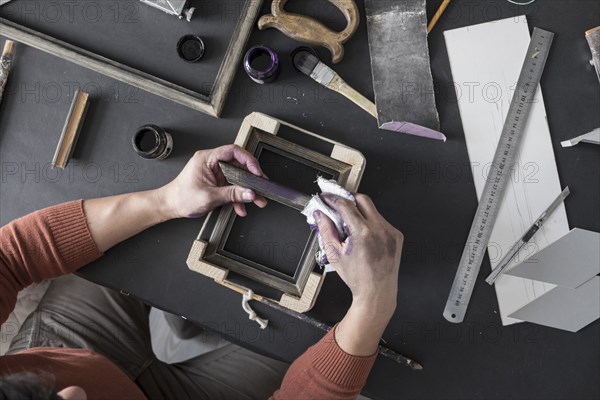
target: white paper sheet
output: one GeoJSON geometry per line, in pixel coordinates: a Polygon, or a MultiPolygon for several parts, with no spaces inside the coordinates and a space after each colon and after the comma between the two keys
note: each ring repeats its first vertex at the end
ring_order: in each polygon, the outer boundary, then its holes
{"type": "MultiPolygon", "coordinates": [[[[512,18],[444,32],[471,164],[477,196],[481,198],[487,173],[495,152],[530,41],[530,36],[525,16],[512,18]]],[[[521,143],[518,161],[500,208],[498,217],[488,247],[492,268],[496,267],[503,256],[559,194],[561,190],[541,89],[536,96],[521,143]]],[[[495,283],[501,317],[504,325],[522,321],[507,316],[552,289],[554,285],[511,276],[503,275],[495,283]]],[[[515,257],[512,267],[570,231],[564,205],[561,205],[527,246],[515,257]]],[[[480,272],[487,275],[491,272],[485,268],[480,272]]]]}

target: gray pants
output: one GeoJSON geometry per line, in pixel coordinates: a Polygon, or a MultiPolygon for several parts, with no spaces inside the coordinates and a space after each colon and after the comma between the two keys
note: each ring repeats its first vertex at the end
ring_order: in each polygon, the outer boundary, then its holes
{"type": "Polygon", "coordinates": [[[219,349],[178,364],[167,364],[157,359],[152,352],[148,318],[149,307],[142,302],[71,275],[53,281],[35,312],[31,314],[13,340],[8,354],[14,354],[33,347],[44,347],[83,348],[90,349],[106,357],[123,370],[150,399],[267,399],[280,385],[288,365],[231,344],[219,349]]]}

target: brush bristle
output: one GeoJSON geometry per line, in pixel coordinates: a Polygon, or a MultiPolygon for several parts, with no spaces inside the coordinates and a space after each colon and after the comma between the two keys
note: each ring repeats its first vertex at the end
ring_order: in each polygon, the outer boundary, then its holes
{"type": "Polygon", "coordinates": [[[320,60],[310,52],[305,50],[302,50],[297,52],[294,56],[293,61],[295,68],[302,73],[308,76],[310,76],[317,65],[319,64],[320,60]]]}

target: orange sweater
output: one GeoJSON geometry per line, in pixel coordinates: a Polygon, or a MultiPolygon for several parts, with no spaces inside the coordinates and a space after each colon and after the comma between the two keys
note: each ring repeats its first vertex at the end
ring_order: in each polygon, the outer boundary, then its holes
{"type": "MultiPolygon", "coordinates": [[[[49,208],[29,215],[0,228],[0,323],[4,322],[16,304],[17,293],[31,284],[70,273],[100,257],[100,253],[89,231],[83,210],[83,201],[77,201],[49,208]]],[[[34,348],[15,355],[0,357],[0,377],[18,372],[43,370],[55,375],[57,387],[80,386],[86,391],[89,400],[112,398],[144,399],[143,393],[121,370],[106,358],[90,350],[82,349],[72,349],[34,348]]],[[[354,357],[345,352],[336,344],[333,328],[320,342],[310,348],[292,364],[283,380],[282,387],[273,395],[273,399],[352,399],[356,397],[364,385],[376,357],[354,357]]]]}

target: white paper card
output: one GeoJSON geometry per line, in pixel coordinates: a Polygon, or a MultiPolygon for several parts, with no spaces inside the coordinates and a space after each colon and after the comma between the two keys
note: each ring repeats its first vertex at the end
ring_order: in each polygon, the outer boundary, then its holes
{"type": "MultiPolygon", "coordinates": [[[[530,41],[530,34],[525,15],[444,32],[461,116],[477,194],[479,199],[484,189],[486,176],[493,158],[530,41]]],[[[559,194],[561,190],[541,89],[539,88],[522,138],[518,160],[501,206],[488,248],[492,268],[496,267],[503,256],[559,194]]],[[[522,321],[507,316],[556,287],[550,284],[512,276],[502,275],[495,284],[501,318],[504,325],[522,321]]],[[[513,260],[512,266],[516,265],[569,232],[569,227],[564,205],[561,205],[532,240],[513,260]]],[[[489,274],[490,270],[482,269],[481,274],[489,274]]]]}

